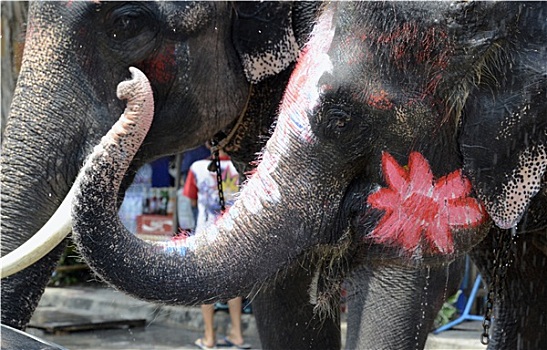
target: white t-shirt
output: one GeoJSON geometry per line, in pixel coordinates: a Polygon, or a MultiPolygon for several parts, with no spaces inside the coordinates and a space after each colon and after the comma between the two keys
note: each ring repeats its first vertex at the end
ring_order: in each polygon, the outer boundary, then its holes
{"type": "MultiPolygon", "coordinates": [[[[207,224],[212,223],[220,213],[220,207],[216,172],[212,172],[207,169],[212,160],[200,160],[193,163],[190,167],[183,191],[184,195],[191,199],[197,200],[198,212],[196,227],[196,231],[203,229],[207,224]]],[[[225,197],[225,206],[228,207],[235,201],[235,195],[239,190],[239,175],[229,158],[225,158],[221,157],[222,180],[224,199],[225,197]]]]}

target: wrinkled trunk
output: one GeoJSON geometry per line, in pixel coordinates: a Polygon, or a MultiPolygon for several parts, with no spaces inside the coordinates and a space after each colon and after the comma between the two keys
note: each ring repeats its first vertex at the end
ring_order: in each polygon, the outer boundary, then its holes
{"type": "MultiPolygon", "coordinates": [[[[100,136],[109,125],[92,125],[88,123],[76,122],[76,118],[94,112],[89,103],[86,84],[79,79],[68,62],[73,62],[71,51],[65,48],[69,44],[64,41],[61,19],[44,22],[43,17],[51,14],[37,13],[36,9],[30,9],[26,43],[26,48],[3,142],[1,161],[1,251],[3,256],[15,249],[40,229],[63,200],[77,174],[85,153],[101,137],[92,135],[93,129],[100,136]],[[38,72],[48,72],[47,76],[38,72]]],[[[2,280],[2,323],[18,328],[25,328],[39,300],[64,247],[63,244],[28,269],[2,280]]]]}
{"type": "Polygon", "coordinates": [[[462,276],[464,259],[460,258],[449,265],[444,266],[440,265],[421,269],[417,269],[409,267],[393,266],[375,263],[362,266],[352,273],[348,289],[348,329],[346,345],[346,349],[370,349],[374,348],[389,349],[423,349],[428,335],[433,326],[435,318],[445,300],[456,292],[462,276]]]}
{"type": "MultiPolygon", "coordinates": [[[[301,107],[303,102],[293,103],[294,92],[286,102],[288,107],[281,113],[274,133],[266,145],[261,161],[255,173],[244,187],[238,200],[215,224],[195,236],[158,245],[149,244],[127,232],[116,215],[116,194],[124,173],[140,142],[119,134],[102,140],[109,146],[88,160],[83,170],[73,210],[74,236],[82,254],[92,268],[104,279],[119,289],[142,299],[179,304],[206,303],[218,298],[226,299],[245,294],[256,284],[271,276],[314,246],[323,243],[333,243],[338,239],[330,234],[341,230],[335,229],[336,217],[351,176],[340,175],[338,163],[323,161],[332,157],[324,147],[319,147],[306,114],[301,107]]],[[[330,23],[314,29],[332,31],[330,23]]]]}
{"type": "MultiPolygon", "coordinates": [[[[231,298],[249,292],[255,284],[271,276],[311,247],[334,239],[325,237],[333,222],[325,219],[338,210],[347,184],[339,179],[329,164],[322,164],[315,159],[315,141],[302,139],[301,133],[292,132],[289,115],[282,115],[275,133],[269,141],[256,172],[245,186],[238,200],[214,225],[192,237],[155,245],[142,241],[124,229],[116,213],[116,193],[132,156],[140,144],[140,140],[130,138],[131,132],[120,129],[102,140],[103,150],[95,152],[83,168],[73,210],[74,234],[82,254],[89,264],[101,277],[121,290],[142,299],[181,304],[204,303],[219,298],[231,298]],[[326,189],[317,189],[316,184],[326,183],[326,189]],[[298,178],[298,186],[287,181],[298,178]]],[[[126,124],[137,129],[142,126],[126,124]]]]}
{"type": "Polygon", "coordinates": [[[1,29],[3,38],[2,42],[1,55],[2,62],[1,69],[2,79],[1,83],[0,140],[3,140],[4,132],[9,110],[21,64],[23,44],[23,32],[27,17],[28,7],[28,2],[20,1],[9,2],[5,1],[1,3],[1,29]]]}
{"type": "MultiPolygon", "coordinates": [[[[185,304],[210,302],[216,298],[231,298],[248,292],[256,282],[262,281],[279,270],[286,264],[293,261],[309,247],[320,242],[318,237],[310,237],[308,232],[318,232],[326,230],[320,227],[322,213],[315,215],[306,214],[313,193],[300,193],[297,201],[288,192],[294,190],[287,186],[279,186],[277,194],[268,194],[272,189],[268,183],[277,179],[262,179],[260,168],[247,185],[240,198],[214,226],[194,237],[160,246],[147,243],[127,232],[117,218],[114,203],[118,184],[109,182],[97,183],[99,179],[91,177],[91,182],[82,181],[82,192],[76,203],[73,214],[75,238],[82,254],[92,268],[104,279],[118,288],[142,299],[185,304]],[[252,188],[259,192],[254,194],[252,188]]],[[[317,196],[316,201],[323,203],[339,202],[340,198],[317,196]]],[[[106,173],[114,172],[118,169],[109,168],[106,173]]],[[[97,166],[103,169],[104,163],[97,166]]]]}

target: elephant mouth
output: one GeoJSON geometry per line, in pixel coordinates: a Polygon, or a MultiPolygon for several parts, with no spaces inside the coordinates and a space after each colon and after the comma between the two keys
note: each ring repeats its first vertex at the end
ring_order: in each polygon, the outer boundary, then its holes
{"type": "MultiPolygon", "coordinates": [[[[487,213],[480,201],[473,197],[471,183],[459,170],[435,179],[427,162],[420,153],[414,152],[409,155],[409,164],[403,167],[387,153],[382,154],[382,167],[386,184],[371,183],[364,180],[356,181],[351,187],[351,194],[346,197],[353,212],[351,222],[357,233],[358,239],[382,256],[382,259],[389,258],[400,261],[406,265],[413,264],[440,262],[450,260],[468,251],[486,235],[489,221],[487,213]]],[[[377,254],[368,253],[372,259],[377,254]]]]}

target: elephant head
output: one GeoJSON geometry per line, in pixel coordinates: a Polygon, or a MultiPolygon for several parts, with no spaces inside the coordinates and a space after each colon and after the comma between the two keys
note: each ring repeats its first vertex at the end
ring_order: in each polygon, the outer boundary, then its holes
{"type": "MultiPolygon", "coordinates": [[[[1,215],[3,256],[21,245],[47,221],[69,191],[85,158],[123,111],[124,105],[115,95],[116,84],[127,77],[129,65],[137,67],[149,77],[154,96],[155,117],[149,132],[128,170],[119,195],[120,199],[140,165],[163,155],[172,154],[200,145],[221,131],[228,134],[235,125],[244,125],[237,130],[236,137],[239,145],[256,147],[240,152],[244,158],[258,150],[259,132],[268,132],[301,44],[305,41],[317,5],[271,2],[261,3],[191,2],[77,2],[33,2],[30,7],[22,67],[11,108],[1,155],[2,210],[1,215]]],[[[63,245],[28,269],[2,281],[2,323],[23,329],[30,317],[63,249],[63,245]]],[[[56,219],[69,220],[71,215],[59,214],[56,219]]],[[[70,230],[70,224],[65,224],[65,231],[70,230]]],[[[233,151],[237,153],[238,148],[232,144],[233,151]]]]}
{"type": "MultiPolygon", "coordinates": [[[[330,21],[333,39],[322,55],[310,55],[306,67],[323,66],[315,77],[306,72],[303,89],[293,74],[287,95],[291,94],[294,82],[298,85],[296,101],[303,101],[313,135],[323,134],[322,144],[344,145],[345,158],[354,153],[362,160],[352,163],[363,167],[358,180],[363,191],[367,207],[358,217],[356,228],[364,240],[399,248],[413,256],[442,253],[460,254],[478,243],[492,224],[503,229],[516,227],[528,211],[534,196],[544,196],[547,164],[547,125],[545,96],[547,92],[545,29],[541,14],[545,9],[544,3],[430,3],[373,3],[334,4],[331,16],[327,10],[318,22],[330,21]]],[[[534,227],[544,227],[547,223],[533,214],[534,227]]]]}

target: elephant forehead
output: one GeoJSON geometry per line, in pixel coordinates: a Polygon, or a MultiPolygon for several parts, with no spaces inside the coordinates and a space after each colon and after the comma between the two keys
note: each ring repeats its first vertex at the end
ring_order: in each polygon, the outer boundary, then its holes
{"type": "Polygon", "coordinates": [[[337,30],[331,54],[336,57],[336,80],[364,85],[363,82],[370,82],[361,93],[363,100],[372,106],[387,109],[397,103],[392,99],[404,97],[403,103],[411,104],[424,99],[447,98],[460,99],[466,90],[471,88],[476,74],[480,74],[489,58],[499,55],[500,39],[515,35],[506,27],[516,25],[516,16],[512,13],[506,15],[504,9],[510,5],[468,4],[440,2],[364,2],[362,3],[344,3],[337,5],[337,30]],[[485,16],[481,11],[491,10],[493,16],[485,16]],[[463,91],[454,91],[459,88],[463,91]]]}
{"type": "Polygon", "coordinates": [[[213,9],[214,3],[206,2],[188,2],[160,2],[157,7],[165,13],[167,23],[174,33],[178,32],[187,33],[195,32],[210,20],[213,9]]]}

